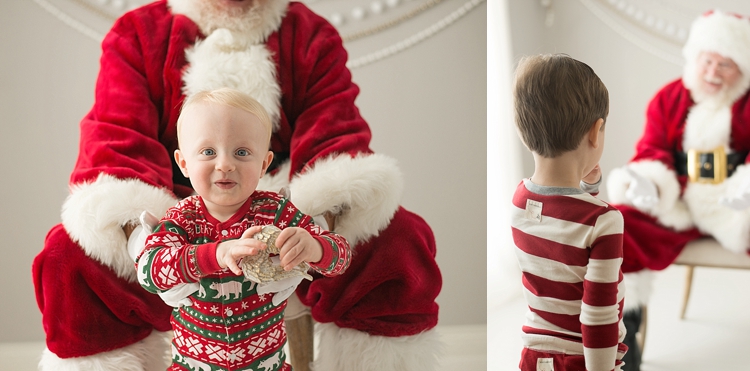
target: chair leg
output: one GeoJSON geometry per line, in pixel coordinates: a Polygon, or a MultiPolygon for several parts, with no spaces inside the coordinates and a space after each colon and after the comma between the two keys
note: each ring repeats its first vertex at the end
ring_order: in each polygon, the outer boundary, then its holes
{"type": "Polygon", "coordinates": [[[291,363],[295,371],[310,371],[310,364],[313,360],[314,354],[314,345],[313,324],[312,317],[308,314],[304,314],[297,318],[285,321],[287,337],[289,344],[291,363]]]}
{"type": "Polygon", "coordinates": [[[638,344],[641,351],[641,358],[645,350],[646,330],[647,330],[648,314],[647,306],[641,306],[641,323],[639,327],[638,332],[636,336],[636,340],[638,344]]]}
{"type": "Polygon", "coordinates": [[[684,319],[688,302],[690,296],[693,277],[694,266],[690,265],[687,265],[686,283],[684,292],[684,296],[680,315],[680,319],[684,319]]]}

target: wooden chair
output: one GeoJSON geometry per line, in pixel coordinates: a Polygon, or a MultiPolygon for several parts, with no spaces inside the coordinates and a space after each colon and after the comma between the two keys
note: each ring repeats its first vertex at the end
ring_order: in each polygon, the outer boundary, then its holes
{"type": "Polygon", "coordinates": [[[308,309],[301,303],[295,293],[288,298],[285,323],[290,354],[289,361],[296,371],[310,371],[310,364],[314,358],[314,323],[308,309]]]}
{"type": "Polygon", "coordinates": [[[674,263],[678,265],[682,265],[687,267],[686,285],[685,287],[680,319],[684,319],[687,306],[691,291],[694,267],[707,267],[737,269],[750,269],[750,255],[746,254],[738,254],[724,248],[712,238],[705,238],[690,242],[683,250],[674,263]]]}
{"type": "MultiPolygon", "coordinates": [[[[691,291],[694,271],[696,267],[726,268],[731,269],[750,269],[750,255],[746,254],[738,254],[724,248],[713,238],[703,238],[688,243],[673,264],[687,267],[686,281],[680,315],[680,319],[684,319],[691,291]]],[[[642,352],[645,348],[645,342],[648,314],[647,309],[644,305],[642,312],[642,320],[641,325],[636,336],[636,340],[642,352]]]]}
{"type": "MultiPolygon", "coordinates": [[[[295,371],[311,371],[311,364],[314,360],[314,321],[311,316],[309,308],[302,304],[296,294],[292,294],[287,301],[287,307],[285,313],[285,325],[289,350],[289,360],[295,371]]],[[[336,215],[327,212],[324,216],[325,219],[324,228],[334,231],[336,223],[336,215]]],[[[280,191],[285,197],[290,198],[289,188],[284,187],[280,191]]]]}

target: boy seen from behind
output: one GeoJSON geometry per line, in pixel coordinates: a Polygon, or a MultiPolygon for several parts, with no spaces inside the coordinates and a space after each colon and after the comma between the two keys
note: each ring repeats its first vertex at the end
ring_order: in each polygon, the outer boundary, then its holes
{"type": "Polygon", "coordinates": [[[583,371],[620,370],[623,364],[622,358],[627,348],[622,342],[626,334],[622,321],[623,296],[621,265],[622,257],[623,218],[617,210],[592,195],[597,193],[602,174],[598,164],[602,154],[609,101],[607,88],[589,66],[568,56],[558,54],[527,57],[518,62],[513,89],[516,127],[522,140],[533,155],[535,164],[534,175],[520,182],[513,197],[512,232],[519,264],[523,274],[524,295],[529,307],[523,329],[524,346],[519,369],[526,371],[579,370],[583,371]]]}

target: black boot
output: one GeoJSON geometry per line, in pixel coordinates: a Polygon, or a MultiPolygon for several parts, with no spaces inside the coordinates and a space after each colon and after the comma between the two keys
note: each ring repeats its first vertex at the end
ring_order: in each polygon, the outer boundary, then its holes
{"type": "Polygon", "coordinates": [[[623,322],[626,328],[627,333],[623,342],[628,346],[628,350],[623,359],[624,365],[622,369],[624,371],[640,371],[641,355],[642,350],[639,347],[636,338],[636,334],[640,327],[642,320],[642,310],[640,307],[635,310],[629,310],[623,313],[623,322]]]}

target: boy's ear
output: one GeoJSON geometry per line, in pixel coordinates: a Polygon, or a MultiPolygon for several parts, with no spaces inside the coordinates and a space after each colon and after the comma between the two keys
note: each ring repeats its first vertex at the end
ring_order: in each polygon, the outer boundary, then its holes
{"type": "Polygon", "coordinates": [[[265,174],[267,169],[270,165],[272,161],[274,156],[272,151],[269,150],[263,162],[260,177],[261,179],[265,174]]]}
{"type": "Polygon", "coordinates": [[[174,156],[176,163],[179,167],[183,175],[187,178],[189,178],[188,171],[186,166],[186,162],[179,149],[178,149],[174,151],[174,156]]]}
{"type": "Polygon", "coordinates": [[[589,142],[593,148],[597,148],[602,145],[603,137],[603,130],[604,120],[600,117],[591,127],[588,133],[589,142]]]}

